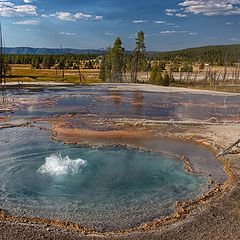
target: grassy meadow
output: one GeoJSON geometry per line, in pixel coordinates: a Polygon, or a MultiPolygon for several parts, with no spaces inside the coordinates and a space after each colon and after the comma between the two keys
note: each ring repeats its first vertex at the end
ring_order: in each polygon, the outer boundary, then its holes
{"type": "Polygon", "coordinates": [[[57,69],[32,69],[30,64],[15,64],[11,65],[11,75],[12,73],[11,77],[7,77],[7,82],[61,82],[79,84],[84,84],[97,83],[101,82],[99,79],[99,70],[97,69],[90,69],[92,70],[85,69],[81,70],[81,82],[80,80],[80,76],[78,70],[66,69],[64,72],[64,79],[62,76],[62,70],[57,69]]]}

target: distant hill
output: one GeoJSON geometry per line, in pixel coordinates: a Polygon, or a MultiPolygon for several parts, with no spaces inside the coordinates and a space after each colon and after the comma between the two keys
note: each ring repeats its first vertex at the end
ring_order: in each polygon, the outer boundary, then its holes
{"type": "Polygon", "coordinates": [[[27,54],[37,54],[50,55],[69,54],[100,54],[105,52],[105,50],[101,50],[85,49],[77,49],[65,48],[61,50],[60,49],[44,48],[39,48],[21,47],[12,47],[8,48],[5,48],[5,53],[8,54],[20,54],[18,55],[27,54]]]}
{"type": "Polygon", "coordinates": [[[240,50],[240,44],[231,44],[229,45],[211,45],[196,47],[183,49],[171,51],[165,51],[168,52],[179,52],[184,51],[199,50],[211,50],[215,49],[216,50],[227,49],[231,50],[229,49],[236,49],[240,50]]]}
{"type": "MultiPolygon", "coordinates": [[[[173,61],[177,60],[181,62],[203,62],[213,64],[222,65],[229,64],[231,65],[235,63],[240,62],[240,44],[233,45],[225,45],[207,46],[201,47],[191,48],[180,50],[160,52],[147,51],[145,55],[151,59],[165,61],[173,61]]],[[[49,55],[72,54],[78,55],[83,54],[103,54],[107,51],[103,49],[96,50],[92,49],[76,49],[66,48],[61,51],[60,49],[44,48],[17,47],[15,48],[6,48],[5,51],[8,54],[15,54],[19,55],[30,54],[49,55]]],[[[125,51],[129,54],[132,51],[125,51]]]]}
{"type": "Polygon", "coordinates": [[[236,44],[234,45],[225,45],[207,46],[201,47],[191,48],[180,50],[161,52],[154,52],[148,53],[151,58],[160,59],[164,61],[172,61],[177,60],[189,62],[206,62],[215,64],[220,65],[224,65],[225,63],[230,64],[237,63],[235,62],[240,62],[240,44],[236,44]]]}

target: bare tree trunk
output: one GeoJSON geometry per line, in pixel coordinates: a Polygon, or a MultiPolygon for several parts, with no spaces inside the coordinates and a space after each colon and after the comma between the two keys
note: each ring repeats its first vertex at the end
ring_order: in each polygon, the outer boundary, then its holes
{"type": "Polygon", "coordinates": [[[236,142],[231,145],[226,149],[220,152],[217,156],[217,157],[226,155],[231,154],[240,154],[240,140],[239,138],[236,142]]]}
{"type": "Polygon", "coordinates": [[[206,71],[206,73],[204,81],[204,86],[206,86],[209,79],[210,79],[211,73],[211,68],[210,65],[206,71]]]}
{"type": "Polygon", "coordinates": [[[197,71],[196,70],[195,76],[193,82],[194,85],[197,85],[198,77],[199,72],[197,71]]]}
{"type": "Polygon", "coordinates": [[[65,77],[65,69],[63,65],[62,70],[62,79],[66,78],[65,77]]]}
{"type": "Polygon", "coordinates": [[[223,84],[226,84],[227,76],[227,53],[225,56],[224,68],[223,79],[223,84]]]}
{"type": "Polygon", "coordinates": [[[234,85],[237,86],[237,84],[239,77],[239,68],[240,67],[236,66],[235,71],[234,81],[234,85]]]}
{"type": "Polygon", "coordinates": [[[79,79],[79,83],[82,84],[82,76],[80,71],[80,67],[78,67],[79,79]]]}
{"type": "Polygon", "coordinates": [[[131,66],[131,82],[136,83],[137,81],[138,63],[139,65],[139,54],[137,54],[135,59],[135,56],[134,55],[133,60],[131,66]]]}
{"type": "Polygon", "coordinates": [[[221,74],[219,73],[216,79],[215,88],[216,86],[216,85],[220,85],[220,78],[221,74]]]}
{"type": "Polygon", "coordinates": [[[80,69],[80,65],[78,68],[79,77],[80,83],[81,85],[82,83],[82,78],[86,83],[86,80],[80,69]]]}
{"type": "Polygon", "coordinates": [[[212,86],[216,86],[217,72],[218,71],[213,71],[212,76],[212,85],[211,83],[212,86]]]}

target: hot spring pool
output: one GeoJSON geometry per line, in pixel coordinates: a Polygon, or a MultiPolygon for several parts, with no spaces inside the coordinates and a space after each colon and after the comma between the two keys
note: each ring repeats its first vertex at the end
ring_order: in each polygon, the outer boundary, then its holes
{"type": "Polygon", "coordinates": [[[207,182],[207,177],[190,174],[185,171],[181,160],[172,158],[156,153],[128,149],[123,147],[107,148],[97,148],[69,146],[51,140],[48,133],[37,129],[20,127],[18,128],[1,130],[0,137],[1,142],[0,163],[0,194],[1,208],[14,215],[33,216],[75,221],[84,226],[101,231],[106,231],[132,227],[174,212],[174,202],[197,197],[202,191],[207,182]]]}

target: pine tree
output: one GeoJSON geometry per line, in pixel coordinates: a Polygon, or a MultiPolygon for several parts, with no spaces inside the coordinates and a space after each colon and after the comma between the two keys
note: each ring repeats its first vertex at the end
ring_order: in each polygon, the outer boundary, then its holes
{"type": "Polygon", "coordinates": [[[159,64],[152,67],[150,71],[150,83],[156,85],[168,86],[174,81],[173,77],[169,76],[169,74],[165,71],[163,76],[163,72],[165,69],[165,64],[164,62],[160,62],[159,64]]]}
{"type": "Polygon", "coordinates": [[[34,55],[32,59],[31,65],[32,69],[39,69],[40,68],[40,64],[38,56],[34,55]]]}
{"type": "Polygon", "coordinates": [[[169,74],[166,72],[165,73],[162,80],[162,85],[165,86],[169,86],[171,81],[169,74]]]}
{"type": "Polygon", "coordinates": [[[123,81],[124,63],[124,50],[122,47],[122,42],[120,38],[118,37],[115,41],[115,42],[110,54],[111,54],[111,61],[112,65],[111,70],[111,81],[114,82],[121,82],[123,81]]]}
{"type": "Polygon", "coordinates": [[[143,31],[139,31],[141,32],[138,32],[136,40],[136,48],[134,49],[131,66],[131,81],[136,83],[137,81],[137,73],[139,69],[140,62],[144,59],[144,52],[146,48],[145,45],[145,41],[144,43],[145,36],[143,31]]]}
{"type": "Polygon", "coordinates": [[[124,49],[122,46],[122,42],[120,38],[118,37],[115,41],[113,48],[109,48],[109,49],[106,55],[102,61],[100,68],[100,74],[99,76],[101,80],[111,82],[123,82],[123,75],[125,67],[124,56],[124,49]]]}
{"type": "Polygon", "coordinates": [[[50,69],[51,66],[50,57],[49,55],[46,55],[43,57],[42,66],[44,69],[50,69]]]}
{"type": "Polygon", "coordinates": [[[150,73],[150,83],[156,85],[162,85],[162,70],[163,69],[159,68],[159,66],[155,66],[151,68],[150,73]]]}
{"type": "Polygon", "coordinates": [[[100,68],[99,77],[104,83],[106,80],[106,57],[103,57],[100,68]]]}
{"type": "Polygon", "coordinates": [[[192,72],[193,70],[193,68],[191,64],[188,64],[185,62],[180,69],[180,72],[192,72]]]}
{"type": "Polygon", "coordinates": [[[60,57],[59,63],[59,67],[62,71],[62,79],[66,78],[65,77],[65,66],[66,62],[65,64],[65,58],[64,57],[60,57]]]}

